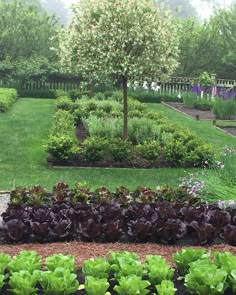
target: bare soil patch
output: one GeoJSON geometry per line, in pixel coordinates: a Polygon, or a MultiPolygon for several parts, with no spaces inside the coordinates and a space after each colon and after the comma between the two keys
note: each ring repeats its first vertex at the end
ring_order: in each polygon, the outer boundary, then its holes
{"type": "MultiPolygon", "coordinates": [[[[103,257],[107,257],[109,249],[117,252],[123,250],[132,252],[136,252],[140,257],[141,261],[144,261],[147,254],[160,255],[167,259],[168,262],[171,263],[173,253],[180,251],[183,247],[179,246],[175,246],[163,245],[151,243],[104,243],[82,242],[73,241],[73,242],[45,243],[46,244],[38,243],[23,244],[7,245],[0,245],[0,253],[7,253],[12,256],[18,254],[22,250],[34,250],[38,252],[44,258],[50,255],[57,253],[61,253],[67,255],[74,255],[76,258],[76,264],[78,267],[81,266],[83,261],[90,258],[103,257]]],[[[236,247],[225,244],[220,244],[222,245],[217,245],[204,247],[196,246],[191,246],[191,248],[195,249],[206,248],[209,252],[209,250],[228,251],[235,255],[236,255],[236,247]]],[[[186,246],[183,248],[187,248],[186,246]]]]}
{"type": "Polygon", "coordinates": [[[178,111],[185,113],[185,114],[190,116],[194,118],[196,118],[196,116],[199,116],[199,119],[208,120],[214,120],[215,118],[215,116],[212,111],[204,111],[193,108],[189,108],[185,106],[184,105],[183,103],[173,102],[166,102],[165,105],[166,105],[177,110],[178,111]]]}
{"type": "Polygon", "coordinates": [[[217,127],[225,131],[226,132],[232,134],[230,135],[236,136],[236,126],[223,126],[217,125],[217,127]]]}

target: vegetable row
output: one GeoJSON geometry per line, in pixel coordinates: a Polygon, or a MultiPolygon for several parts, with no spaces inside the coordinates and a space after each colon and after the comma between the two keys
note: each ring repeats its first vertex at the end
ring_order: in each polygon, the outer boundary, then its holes
{"type": "Polygon", "coordinates": [[[94,203],[88,204],[79,202],[74,204],[68,201],[57,201],[50,205],[10,205],[2,215],[1,237],[6,241],[24,242],[41,241],[49,241],[74,240],[105,242],[114,242],[118,241],[129,242],[144,242],[149,241],[154,242],[175,243],[179,240],[196,244],[202,244],[211,243],[220,238],[233,245],[236,245],[236,211],[233,209],[221,209],[218,204],[207,205],[203,204],[196,206],[186,203],[161,201],[148,204],[132,202],[123,207],[121,204],[113,200],[111,203],[94,203]]]}
{"type": "Polygon", "coordinates": [[[46,258],[44,264],[41,263],[41,256],[34,251],[23,251],[12,258],[6,254],[0,253],[0,289],[1,294],[16,294],[32,295],[36,294],[59,295],[79,294],[98,295],[118,294],[123,295],[145,294],[160,295],[188,294],[205,295],[235,294],[236,290],[236,257],[228,252],[207,252],[203,249],[198,250],[190,249],[184,249],[180,252],[176,252],[172,257],[175,268],[168,264],[164,258],[159,255],[146,255],[146,259],[143,263],[139,261],[139,256],[135,253],[125,251],[117,252],[110,251],[107,258],[102,257],[94,259],[85,260],[82,265],[82,269],[76,270],[75,265],[75,257],[70,255],[55,254],[46,258]]]}

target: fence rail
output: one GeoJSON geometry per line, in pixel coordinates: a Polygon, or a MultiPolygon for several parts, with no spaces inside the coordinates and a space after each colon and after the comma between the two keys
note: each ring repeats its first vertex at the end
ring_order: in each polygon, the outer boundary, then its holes
{"type": "MultiPolygon", "coordinates": [[[[21,87],[22,90],[31,91],[51,90],[62,89],[68,91],[74,89],[78,89],[80,85],[80,79],[77,77],[52,77],[45,81],[37,80],[29,82],[24,83],[21,87]]],[[[193,84],[197,84],[198,78],[184,77],[172,77],[164,83],[158,78],[156,81],[150,84],[145,84],[148,89],[150,86],[155,89],[155,88],[161,93],[174,93],[191,90],[193,84]]],[[[217,86],[224,87],[228,89],[233,88],[231,89],[236,89],[236,80],[216,79],[217,86]]],[[[2,80],[0,79],[0,87],[6,87],[19,88],[20,81],[6,80],[7,79],[2,80]]]]}

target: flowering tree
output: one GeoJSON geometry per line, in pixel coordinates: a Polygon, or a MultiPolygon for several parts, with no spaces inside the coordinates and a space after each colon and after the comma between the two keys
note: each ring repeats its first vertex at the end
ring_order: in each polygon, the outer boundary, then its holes
{"type": "Polygon", "coordinates": [[[78,4],[74,6],[73,11],[74,14],[70,26],[61,36],[60,49],[59,53],[61,58],[62,65],[71,71],[82,74],[93,81],[105,81],[113,79],[119,79],[122,83],[124,98],[124,118],[123,137],[125,140],[128,136],[127,82],[136,81],[152,81],[158,76],[163,75],[167,76],[173,72],[177,66],[178,48],[178,29],[169,11],[156,7],[152,0],[80,0],[78,4]]]}

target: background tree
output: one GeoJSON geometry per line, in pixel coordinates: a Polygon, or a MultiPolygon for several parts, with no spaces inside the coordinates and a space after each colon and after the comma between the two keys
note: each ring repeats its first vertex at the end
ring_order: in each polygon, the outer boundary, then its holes
{"type": "Polygon", "coordinates": [[[74,6],[74,15],[71,24],[66,32],[61,36],[60,51],[60,55],[63,66],[77,73],[81,73],[88,79],[95,81],[105,81],[116,78],[122,81],[124,108],[124,117],[123,138],[126,139],[128,135],[128,117],[127,94],[127,86],[128,82],[149,80],[150,81],[161,75],[167,76],[173,72],[177,66],[178,48],[178,40],[177,27],[174,22],[170,13],[157,8],[152,0],[104,0],[100,1],[92,0],[81,0],[78,4],[74,6]]]}
{"type": "Polygon", "coordinates": [[[48,14],[42,7],[39,0],[0,0],[0,75],[15,75],[25,69],[30,67],[33,62],[34,64],[33,68],[37,65],[41,68],[45,68],[45,63],[54,63],[57,59],[56,53],[51,50],[52,47],[57,47],[58,41],[58,31],[60,27],[57,18],[48,14]],[[29,65],[26,67],[26,62],[29,65]]]}

